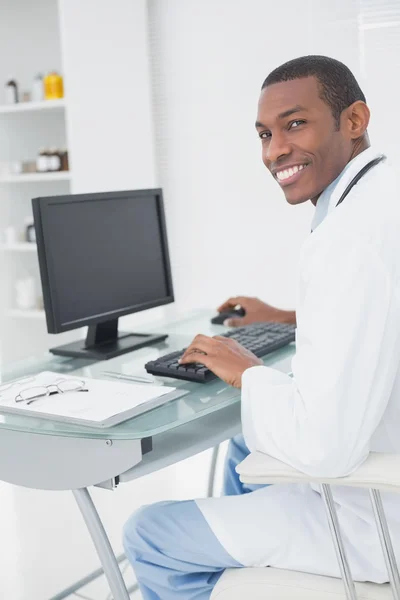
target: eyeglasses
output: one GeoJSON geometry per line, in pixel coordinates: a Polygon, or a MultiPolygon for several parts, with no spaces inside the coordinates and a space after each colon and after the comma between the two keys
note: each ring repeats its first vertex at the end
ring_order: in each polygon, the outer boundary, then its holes
{"type": "Polygon", "coordinates": [[[83,380],[73,379],[61,379],[52,384],[45,386],[38,386],[22,390],[15,398],[15,403],[24,402],[28,405],[44,397],[57,394],[62,394],[70,392],[88,392],[88,389],[84,386],[86,385],[83,380]]]}
{"type": "Polygon", "coordinates": [[[24,378],[0,385],[0,395],[5,392],[12,388],[14,386],[27,383],[33,382],[35,379],[35,377],[26,377],[24,378]]]}

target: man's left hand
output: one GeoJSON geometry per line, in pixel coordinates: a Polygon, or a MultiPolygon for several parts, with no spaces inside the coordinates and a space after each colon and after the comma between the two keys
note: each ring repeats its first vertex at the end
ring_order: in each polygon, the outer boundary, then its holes
{"type": "Polygon", "coordinates": [[[180,360],[181,364],[194,363],[200,363],[207,367],[216,375],[228,384],[241,389],[241,381],[244,371],[252,366],[263,365],[263,361],[247,350],[236,341],[232,339],[220,336],[210,337],[203,335],[197,335],[185,352],[180,360]]]}

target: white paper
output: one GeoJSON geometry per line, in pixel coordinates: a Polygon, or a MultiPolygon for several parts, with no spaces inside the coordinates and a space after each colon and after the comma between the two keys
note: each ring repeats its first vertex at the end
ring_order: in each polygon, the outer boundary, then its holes
{"type": "Polygon", "coordinates": [[[175,387],[140,384],[95,379],[77,376],[71,376],[50,372],[43,372],[21,384],[16,383],[3,392],[0,385],[0,407],[18,409],[25,411],[50,414],[61,417],[72,417],[97,422],[101,422],[115,415],[119,414],[174,391],[175,387]],[[27,402],[14,402],[20,391],[39,386],[48,386],[67,379],[83,381],[89,392],[70,392],[56,394],[41,398],[28,405],[27,402]]]}

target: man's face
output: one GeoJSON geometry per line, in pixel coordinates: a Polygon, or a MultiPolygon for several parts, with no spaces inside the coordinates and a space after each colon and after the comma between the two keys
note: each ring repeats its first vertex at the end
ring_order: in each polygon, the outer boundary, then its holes
{"type": "Polygon", "coordinates": [[[314,76],[290,81],[273,84],[263,89],[259,101],[256,127],[262,142],[262,160],[282,188],[289,203],[295,205],[311,199],[315,202],[319,195],[341,172],[351,157],[352,141],[343,124],[338,132],[330,107],[319,96],[319,84],[314,76]]]}

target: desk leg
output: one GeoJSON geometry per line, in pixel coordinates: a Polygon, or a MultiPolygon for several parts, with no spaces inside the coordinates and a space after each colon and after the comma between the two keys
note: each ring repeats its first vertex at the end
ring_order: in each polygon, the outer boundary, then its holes
{"type": "Polygon", "coordinates": [[[82,514],[98,554],[112,593],[114,600],[129,600],[129,595],[122,576],[119,566],[104,528],[89,492],[86,488],[72,490],[77,503],[82,514]]]}

